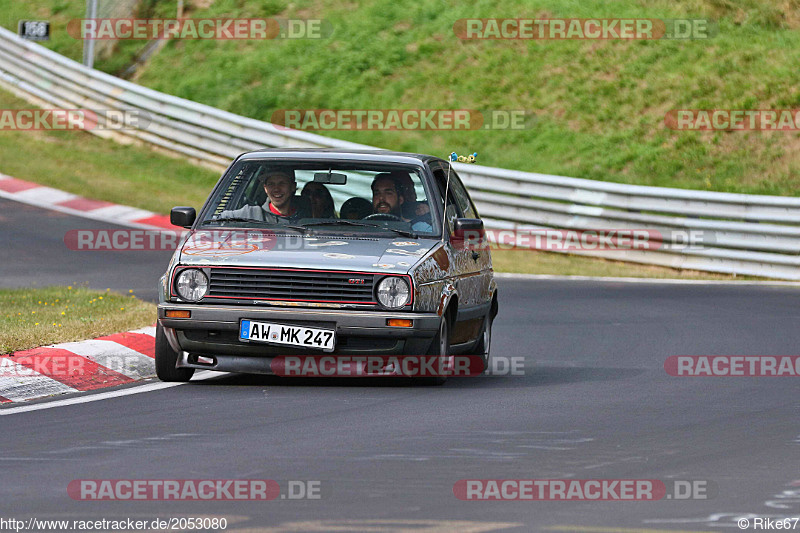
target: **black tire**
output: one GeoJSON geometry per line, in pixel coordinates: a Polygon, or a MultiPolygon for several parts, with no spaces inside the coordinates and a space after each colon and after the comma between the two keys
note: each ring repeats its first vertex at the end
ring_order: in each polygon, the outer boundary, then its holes
{"type": "MultiPolygon", "coordinates": [[[[445,314],[441,320],[439,329],[432,342],[427,355],[432,356],[438,356],[443,359],[450,356],[450,324],[449,315],[445,314]]],[[[443,385],[446,381],[448,376],[438,376],[422,378],[422,383],[429,385],[443,385]]],[[[442,364],[438,364],[437,368],[442,368],[442,364]]]]}
{"type": "Polygon", "coordinates": [[[491,354],[490,355],[491,343],[491,333],[493,322],[493,315],[491,312],[486,315],[481,333],[475,347],[472,351],[472,355],[481,357],[483,364],[484,372],[489,369],[491,354]]]}
{"type": "Polygon", "coordinates": [[[163,328],[161,324],[157,324],[155,340],[155,359],[156,375],[161,381],[170,382],[186,382],[190,380],[194,373],[194,369],[190,368],[176,368],[179,353],[173,350],[166,338],[163,328]]]}

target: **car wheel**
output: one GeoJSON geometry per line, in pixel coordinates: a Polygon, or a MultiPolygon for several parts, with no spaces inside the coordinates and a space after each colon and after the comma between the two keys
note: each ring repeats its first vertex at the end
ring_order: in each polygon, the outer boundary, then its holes
{"type": "Polygon", "coordinates": [[[480,336],[471,354],[482,358],[484,372],[489,369],[490,362],[491,334],[493,319],[491,312],[485,318],[483,328],[480,336]]]}
{"type": "MultiPolygon", "coordinates": [[[[453,368],[453,358],[450,352],[450,335],[449,331],[450,327],[449,315],[445,313],[440,322],[440,327],[431,344],[428,354],[430,356],[438,356],[439,360],[436,366],[437,369],[453,368]]],[[[424,383],[432,385],[440,385],[445,383],[447,379],[447,375],[440,375],[432,377],[423,378],[424,383]]]]}
{"type": "Polygon", "coordinates": [[[190,380],[194,373],[194,369],[190,368],[176,368],[179,353],[172,349],[167,340],[162,325],[157,323],[155,342],[155,360],[156,374],[159,379],[166,382],[186,382],[190,380]]]}

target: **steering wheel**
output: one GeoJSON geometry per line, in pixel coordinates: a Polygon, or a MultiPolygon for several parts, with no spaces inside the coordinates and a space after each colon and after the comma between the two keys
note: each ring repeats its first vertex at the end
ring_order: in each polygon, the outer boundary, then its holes
{"type": "Polygon", "coordinates": [[[398,221],[402,221],[402,218],[390,213],[375,213],[363,218],[363,220],[377,220],[398,221]]]}

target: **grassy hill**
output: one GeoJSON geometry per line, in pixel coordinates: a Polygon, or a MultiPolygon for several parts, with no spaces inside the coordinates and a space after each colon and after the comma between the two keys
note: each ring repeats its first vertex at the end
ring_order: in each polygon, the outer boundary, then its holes
{"type": "MultiPolygon", "coordinates": [[[[332,38],[317,40],[220,41],[194,40],[171,41],[142,68],[136,81],[151,88],[266,121],[277,110],[291,108],[367,109],[392,108],[524,109],[536,112],[532,128],[521,131],[335,131],[326,135],[392,149],[436,153],[478,151],[480,164],[617,182],[766,194],[800,195],[800,132],[693,132],[668,130],[663,115],[673,108],[800,108],[800,0],[654,0],[646,2],[607,0],[480,1],[469,3],[437,0],[377,1],[188,0],[188,17],[291,17],[327,19],[335,30],[332,38]],[[709,18],[719,26],[717,35],[709,39],[641,41],[522,41],[458,40],[452,28],[456,19],[490,17],[709,18]]],[[[19,18],[49,19],[53,24],[53,40],[47,45],[78,60],[82,44],[64,33],[66,21],[83,16],[83,3],[63,0],[0,0],[0,23],[14,29],[19,18]]],[[[123,42],[114,56],[97,62],[98,68],[120,73],[144,42],[123,42]]],[[[144,1],[139,11],[147,16],[174,16],[175,3],[144,1]]]]}

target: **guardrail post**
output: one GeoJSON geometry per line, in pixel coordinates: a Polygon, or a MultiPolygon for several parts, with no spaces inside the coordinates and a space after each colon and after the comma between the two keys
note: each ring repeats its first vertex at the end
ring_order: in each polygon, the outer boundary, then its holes
{"type": "MultiPolygon", "coordinates": [[[[88,39],[84,38],[83,47],[83,64],[89,68],[93,68],[95,49],[95,39],[88,39]]],[[[97,16],[97,0],[87,0],[86,9],[86,19],[95,19],[97,16]]]]}

